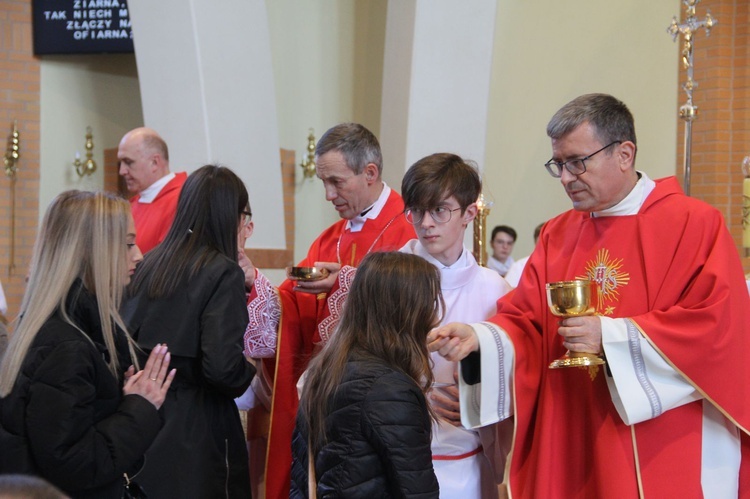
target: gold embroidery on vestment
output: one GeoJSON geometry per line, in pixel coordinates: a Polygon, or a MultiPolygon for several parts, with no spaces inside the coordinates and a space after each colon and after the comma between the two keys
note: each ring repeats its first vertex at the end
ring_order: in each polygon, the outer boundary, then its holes
{"type": "Polygon", "coordinates": [[[610,251],[602,248],[598,251],[594,260],[590,261],[586,264],[586,276],[577,277],[577,279],[590,279],[596,283],[597,296],[596,313],[599,315],[614,315],[615,304],[605,305],[605,302],[619,302],[620,288],[628,284],[630,280],[630,276],[628,272],[622,272],[623,262],[623,258],[615,259],[610,257],[610,251]]]}

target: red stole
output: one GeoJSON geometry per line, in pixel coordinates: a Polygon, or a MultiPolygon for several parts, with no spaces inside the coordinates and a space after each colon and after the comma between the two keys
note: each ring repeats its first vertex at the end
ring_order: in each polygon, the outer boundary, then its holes
{"type": "MultiPolygon", "coordinates": [[[[289,495],[291,456],[291,438],[295,423],[298,400],[296,384],[320,341],[317,325],[326,312],[326,295],[314,295],[293,292],[294,282],[287,280],[279,288],[282,310],[282,315],[277,342],[277,359],[265,359],[267,371],[275,373],[271,414],[271,422],[266,463],[266,498],[285,497],[289,495]]],[[[371,251],[396,251],[415,236],[414,228],[403,216],[404,205],[400,195],[392,190],[390,196],[377,218],[367,220],[360,232],[345,231],[346,220],[340,220],[324,231],[312,244],[305,258],[297,266],[312,266],[317,261],[335,262],[355,266],[371,251]]]]}
{"type": "MultiPolygon", "coordinates": [[[[704,203],[682,195],[674,178],[660,181],[636,216],[591,218],[588,214],[570,211],[548,222],[517,291],[498,301],[499,314],[490,320],[507,330],[516,350],[514,381],[516,431],[510,466],[510,493],[516,497],[665,497],[701,497],[702,400],[667,411],[647,421],[626,427],[611,401],[603,369],[591,380],[588,371],[580,369],[548,370],[548,363],[564,354],[556,319],[547,309],[544,283],[583,277],[596,280],[598,292],[597,314],[629,318],[668,362],[727,416],[746,431],[750,426],[750,400],[746,380],[750,380],[750,365],[743,360],[750,348],[750,305],[737,252],[719,213],[704,203]]],[[[747,475],[743,461],[741,493],[749,494],[747,475]]],[[[743,435],[743,456],[747,451],[747,435],[743,435]]]]}

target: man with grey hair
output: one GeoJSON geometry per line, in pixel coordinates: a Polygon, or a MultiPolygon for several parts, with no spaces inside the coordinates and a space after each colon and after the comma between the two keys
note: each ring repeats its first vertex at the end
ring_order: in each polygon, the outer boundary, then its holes
{"type": "Polygon", "coordinates": [[[164,239],[174,219],[179,195],[187,176],[186,172],[170,173],[168,148],[166,143],[156,131],[143,126],[130,131],[123,136],[118,148],[118,163],[119,173],[125,181],[128,189],[134,195],[130,200],[132,212],[137,232],[136,243],[144,254],[152,249],[164,239]]]}
{"type": "MultiPolygon", "coordinates": [[[[270,403],[273,410],[266,465],[265,497],[287,497],[289,493],[291,458],[291,439],[298,404],[297,381],[321,343],[317,326],[326,313],[326,298],[335,282],[341,265],[356,266],[369,252],[397,250],[415,236],[414,228],[403,215],[404,205],[401,196],[382,181],[382,156],[378,140],[366,127],[355,123],[343,123],[330,128],[319,140],[315,151],[316,173],[324,185],[326,200],[331,202],[341,219],[324,231],[310,246],[307,256],[297,266],[326,268],[330,273],[327,278],[312,282],[287,280],[275,291],[264,276],[252,268],[246,269],[246,274],[257,274],[249,299],[250,322],[245,337],[245,356],[264,359],[262,372],[273,384],[270,403]],[[281,330],[277,336],[278,319],[281,318],[281,330]]],[[[261,376],[253,386],[257,394],[261,376]]]]}
{"type": "Polygon", "coordinates": [[[487,322],[470,325],[453,323],[429,334],[430,348],[451,360],[461,360],[460,390],[477,389],[481,396],[461,402],[462,422],[469,428],[515,417],[512,448],[506,475],[510,495],[521,497],[689,497],[744,497],[750,494],[750,387],[750,364],[745,360],[750,347],[750,304],[738,253],[719,211],[701,201],[685,196],[674,176],[654,181],[635,169],[636,140],[632,115],[622,102],[607,94],[587,94],[571,101],[556,113],[547,127],[554,155],[545,165],[549,173],[560,181],[574,208],[546,223],[516,290],[498,301],[498,313],[487,322]],[[560,318],[552,314],[545,298],[545,283],[588,278],[595,288],[595,315],[560,318]],[[606,358],[606,366],[548,370],[549,365],[567,351],[606,358]]]}

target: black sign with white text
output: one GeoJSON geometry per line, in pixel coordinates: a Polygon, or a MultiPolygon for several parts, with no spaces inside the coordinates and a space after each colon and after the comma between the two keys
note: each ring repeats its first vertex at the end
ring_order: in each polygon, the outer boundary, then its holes
{"type": "Polygon", "coordinates": [[[55,54],[110,53],[133,53],[132,31],[126,0],[32,0],[34,55],[55,54]]]}

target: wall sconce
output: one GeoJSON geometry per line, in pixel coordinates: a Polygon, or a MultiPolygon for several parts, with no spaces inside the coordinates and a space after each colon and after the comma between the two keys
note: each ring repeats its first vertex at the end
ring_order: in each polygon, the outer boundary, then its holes
{"type": "Polygon", "coordinates": [[[77,174],[81,177],[93,174],[96,170],[97,166],[93,158],[93,146],[94,148],[92,130],[89,125],[86,129],[86,140],[85,144],[86,154],[86,160],[82,162],[79,154],[77,151],[75,159],[73,164],[77,174]]]}
{"type": "Polygon", "coordinates": [[[314,130],[310,128],[308,137],[307,152],[306,156],[303,159],[299,166],[303,169],[304,179],[311,178],[316,175],[316,165],[314,160],[315,156],[315,150],[316,140],[314,134],[314,130]]]}
{"type": "Polygon", "coordinates": [[[7,150],[3,158],[3,161],[6,175],[11,179],[15,179],[17,168],[17,164],[20,157],[20,137],[16,121],[14,121],[12,127],[11,135],[8,138],[7,150]]]}
{"type": "Polygon", "coordinates": [[[16,198],[16,181],[17,177],[18,163],[20,156],[20,135],[18,130],[16,121],[13,121],[12,130],[8,138],[7,150],[3,157],[3,161],[6,175],[10,178],[10,205],[11,209],[10,232],[10,248],[8,274],[12,276],[15,266],[15,242],[16,198]]]}

